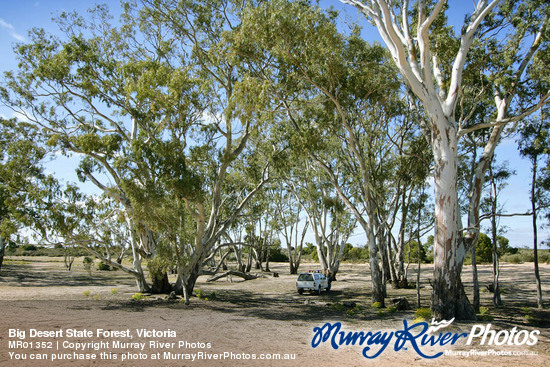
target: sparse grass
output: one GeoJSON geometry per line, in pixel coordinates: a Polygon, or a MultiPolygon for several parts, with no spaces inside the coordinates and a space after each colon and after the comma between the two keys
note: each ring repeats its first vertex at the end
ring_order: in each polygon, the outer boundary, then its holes
{"type": "Polygon", "coordinates": [[[117,288],[113,288],[109,291],[112,292],[110,293],[114,295],[118,293],[118,289],[117,288]]]}
{"type": "Polygon", "coordinates": [[[528,307],[521,307],[522,314],[523,313],[525,313],[524,318],[528,323],[530,323],[534,322],[535,318],[533,315],[534,310],[532,308],[528,307]]]}
{"type": "Polygon", "coordinates": [[[377,314],[379,317],[383,317],[387,315],[393,314],[397,311],[397,307],[393,305],[383,309],[384,308],[379,308],[377,312],[377,314]]]}
{"type": "Polygon", "coordinates": [[[200,299],[201,299],[205,298],[205,294],[203,290],[201,289],[197,289],[193,291],[194,295],[200,299]]]}
{"type": "Polygon", "coordinates": [[[99,295],[97,294],[93,296],[94,301],[95,300],[99,300],[99,295]]]}
{"type": "Polygon", "coordinates": [[[88,290],[84,290],[86,291],[83,291],[83,295],[87,297],[91,295],[89,294],[92,293],[88,290]]]}
{"type": "Polygon", "coordinates": [[[477,319],[480,321],[493,321],[494,319],[494,318],[490,313],[490,309],[487,307],[482,307],[484,306],[480,307],[479,314],[477,315],[477,319]]]}
{"type": "Polygon", "coordinates": [[[138,293],[140,292],[133,294],[132,297],[133,300],[139,301],[143,300],[147,298],[147,296],[142,293],[138,293]]]}
{"type": "Polygon", "coordinates": [[[334,311],[342,312],[347,309],[346,308],[343,304],[339,303],[334,303],[329,305],[329,308],[334,311]]]}
{"type": "Polygon", "coordinates": [[[198,289],[194,290],[194,295],[198,298],[205,301],[214,300],[218,299],[216,298],[218,297],[216,292],[214,291],[209,294],[209,295],[201,289],[198,289]]]}
{"type": "Polygon", "coordinates": [[[431,319],[432,317],[432,313],[430,309],[431,308],[420,308],[415,311],[414,315],[415,317],[414,322],[416,323],[421,322],[425,322],[431,319]]]}
{"type": "Polygon", "coordinates": [[[376,309],[380,309],[382,306],[381,302],[374,302],[372,305],[372,307],[376,309]]]}

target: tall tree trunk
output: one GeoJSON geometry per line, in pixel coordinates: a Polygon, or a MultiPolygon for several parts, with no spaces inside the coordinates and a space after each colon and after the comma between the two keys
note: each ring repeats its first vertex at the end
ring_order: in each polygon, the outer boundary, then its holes
{"type": "Polygon", "coordinates": [[[169,282],[168,275],[166,271],[162,271],[155,273],[151,272],[152,285],[151,286],[151,293],[156,294],[168,294],[172,291],[172,287],[169,282]]]}
{"type": "Polygon", "coordinates": [[[200,273],[200,269],[201,265],[200,260],[200,256],[197,254],[195,254],[187,266],[178,265],[178,273],[181,279],[184,299],[185,305],[190,305],[190,299],[193,294],[194,287],[200,273]]]}
{"type": "Polygon", "coordinates": [[[389,259],[388,250],[384,242],[385,241],[379,240],[381,241],[378,241],[380,256],[382,265],[382,272],[383,280],[384,284],[390,283],[392,280],[390,267],[390,263],[389,259]]]}
{"type": "Polygon", "coordinates": [[[499,263],[498,244],[497,221],[496,217],[497,211],[497,188],[495,180],[493,173],[492,166],[489,167],[491,184],[492,198],[492,206],[491,204],[492,212],[491,222],[492,238],[492,258],[493,268],[492,266],[493,274],[493,304],[496,308],[502,306],[502,301],[500,292],[499,281],[499,263]]]}
{"type": "Polygon", "coordinates": [[[2,268],[3,261],[5,254],[6,242],[8,241],[4,241],[4,240],[0,235],[0,272],[2,268]]]}
{"type": "Polygon", "coordinates": [[[473,285],[473,308],[476,313],[479,313],[480,307],[480,295],[479,284],[477,264],[476,251],[475,245],[473,245],[471,250],[472,258],[472,263],[473,285]]]}
{"type": "Polygon", "coordinates": [[[368,240],[367,244],[369,252],[369,260],[370,270],[372,282],[372,303],[376,302],[380,303],[383,308],[385,305],[384,301],[386,293],[385,285],[383,281],[383,277],[382,272],[379,265],[378,248],[374,234],[369,222],[369,224],[363,222],[363,228],[367,234],[368,240]]]}
{"type": "MultiPolygon", "coordinates": [[[[387,252],[388,260],[390,267],[391,282],[393,288],[397,288],[398,286],[398,278],[395,267],[395,261],[393,261],[392,251],[392,247],[390,244],[391,238],[388,238],[388,243],[387,252]]],[[[387,235],[391,237],[391,233],[387,235]]],[[[399,258],[399,254],[397,257],[399,258]]]]}
{"type": "MultiPolygon", "coordinates": [[[[405,234],[406,229],[407,217],[409,205],[406,205],[407,197],[406,192],[404,189],[403,191],[401,200],[403,204],[403,208],[401,214],[401,223],[398,237],[398,241],[397,246],[398,250],[397,255],[398,261],[397,284],[397,288],[405,288],[408,286],[408,282],[405,269],[404,260],[404,256],[405,234]]],[[[410,252],[410,245],[409,250],[410,252]]],[[[410,263],[410,257],[409,260],[410,263]]]]}
{"type": "Polygon", "coordinates": [[[419,255],[418,258],[418,262],[416,278],[416,292],[417,304],[417,308],[421,308],[420,288],[420,284],[421,264],[421,258],[420,254],[421,252],[420,231],[417,231],[417,239],[418,251],[419,255]]]}
{"type": "Polygon", "coordinates": [[[457,172],[457,140],[455,122],[446,121],[434,121],[434,130],[432,134],[432,146],[434,158],[435,233],[434,256],[434,277],[432,299],[432,306],[435,318],[449,320],[453,318],[462,319],[475,319],[475,314],[465,293],[461,279],[461,275],[464,258],[466,253],[464,244],[458,228],[460,221],[457,188],[458,177],[457,172]]]}
{"type": "Polygon", "coordinates": [[[542,294],[540,277],[538,259],[538,248],[537,250],[538,242],[537,217],[536,198],[536,184],[538,164],[538,157],[535,155],[533,159],[533,170],[531,186],[531,203],[532,207],[533,243],[534,264],[535,280],[536,278],[537,295],[537,304],[538,308],[543,308],[542,294]]]}
{"type": "Polygon", "coordinates": [[[253,256],[253,251],[254,251],[252,247],[249,247],[248,250],[247,263],[246,267],[246,271],[244,272],[248,273],[250,272],[252,268],[253,256]]]}
{"type": "Polygon", "coordinates": [[[131,226],[131,222],[127,217],[127,222],[129,226],[130,230],[130,242],[132,251],[133,261],[133,268],[135,271],[134,275],[136,279],[136,282],[139,292],[149,292],[150,288],[146,281],[141,262],[141,256],[138,250],[137,246],[137,242],[135,233],[131,226]]]}

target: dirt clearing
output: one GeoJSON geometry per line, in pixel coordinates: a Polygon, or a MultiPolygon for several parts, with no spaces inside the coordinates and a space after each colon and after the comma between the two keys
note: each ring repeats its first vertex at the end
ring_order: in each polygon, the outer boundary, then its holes
{"type": "MultiPolygon", "coordinates": [[[[452,334],[471,333],[473,325],[491,326],[491,330],[499,333],[500,341],[514,331],[518,343],[524,336],[538,330],[536,345],[508,345],[480,345],[481,337],[467,346],[465,336],[454,345],[421,346],[418,351],[430,357],[440,352],[454,353],[433,359],[422,358],[409,341],[399,349],[395,332],[404,330],[404,318],[410,326],[414,318],[414,310],[404,311],[379,310],[371,306],[368,266],[361,264],[345,264],[330,293],[298,295],[295,288],[296,276],[288,275],[287,264],[271,264],[271,270],[279,274],[263,273],[257,280],[243,281],[237,278],[206,282],[207,276],[200,277],[195,290],[201,297],[193,297],[190,307],[161,295],[153,295],[140,300],[131,299],[136,292],[133,279],[120,271],[107,272],[94,270],[91,276],[78,264],[71,272],[64,270],[62,259],[41,257],[8,258],[0,275],[0,365],[26,366],[37,365],[208,366],[361,366],[388,363],[392,366],[412,365],[425,366],[492,366],[510,364],[521,366],[535,366],[548,365],[550,361],[550,315],[548,310],[536,311],[532,264],[503,264],[501,272],[504,308],[495,311],[491,305],[491,293],[484,288],[491,280],[490,266],[479,266],[482,289],[482,306],[489,308],[489,320],[467,323],[457,322],[439,331],[452,334]],[[379,339],[367,339],[363,345],[338,345],[339,338],[329,339],[313,349],[314,328],[341,322],[341,332],[379,332],[379,339]],[[394,336],[377,358],[367,359],[361,355],[370,340],[372,349],[364,351],[370,357],[382,348],[381,335],[394,336]],[[330,345],[334,339],[338,350],[330,345]]],[[[415,289],[397,290],[388,286],[388,306],[393,298],[406,297],[414,308],[416,303],[415,289]]],[[[422,305],[429,308],[431,270],[426,265],[422,281],[422,305]]],[[[550,292],[550,265],[542,265],[540,270],[545,302],[550,292]]],[[[468,286],[471,280],[471,266],[464,269],[463,282],[468,286]]],[[[316,269],[315,264],[305,264],[300,270],[316,269]]]]}

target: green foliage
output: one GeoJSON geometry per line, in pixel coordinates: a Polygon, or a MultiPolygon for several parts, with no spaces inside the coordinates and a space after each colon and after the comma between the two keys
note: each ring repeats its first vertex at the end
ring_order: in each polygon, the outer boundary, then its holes
{"type": "Polygon", "coordinates": [[[419,259],[423,264],[427,261],[426,251],[425,247],[421,244],[420,248],[420,260],[418,255],[418,242],[414,240],[406,242],[403,248],[403,251],[405,262],[418,263],[419,259]]]}
{"type": "Polygon", "coordinates": [[[519,264],[523,263],[521,256],[519,254],[515,254],[513,255],[506,255],[501,258],[501,261],[506,262],[508,262],[514,264],[519,264]]]}
{"type": "Polygon", "coordinates": [[[193,293],[194,293],[194,295],[200,299],[202,299],[206,298],[205,292],[201,289],[195,289],[193,293]]]}
{"type": "Polygon", "coordinates": [[[507,253],[512,253],[511,251],[517,250],[509,247],[509,239],[503,236],[497,236],[498,250],[498,254],[501,256],[507,253]]]}
{"type": "Polygon", "coordinates": [[[138,292],[139,293],[136,293],[132,295],[132,299],[136,301],[140,301],[145,299],[148,297],[142,293],[138,292]]]}
{"type": "MultiPolygon", "coordinates": [[[[11,242],[6,248],[6,255],[17,256],[38,256],[57,257],[61,257],[65,256],[65,249],[57,247],[52,248],[39,246],[34,249],[28,250],[23,249],[26,245],[17,246],[15,243],[11,242]]],[[[85,256],[90,253],[84,249],[79,248],[75,248],[71,250],[71,254],[76,257],[85,256]]]]}
{"type": "Polygon", "coordinates": [[[284,253],[281,247],[270,247],[269,252],[269,258],[271,262],[288,262],[289,259],[287,254],[284,253]]]}
{"type": "Polygon", "coordinates": [[[382,306],[381,302],[374,302],[372,305],[372,307],[376,309],[380,309],[382,306]]]}
{"type": "Polygon", "coordinates": [[[344,250],[343,259],[345,260],[352,261],[356,261],[365,260],[369,258],[368,249],[369,248],[357,246],[355,247],[348,243],[346,243],[344,250]]]}
{"type": "MultiPolygon", "coordinates": [[[[47,217],[48,209],[52,204],[52,197],[59,188],[58,182],[50,175],[46,174],[43,165],[48,153],[48,149],[41,145],[42,141],[37,128],[28,123],[18,122],[14,119],[7,120],[0,116],[0,236],[6,243],[18,235],[22,235],[21,230],[26,227],[35,229],[40,234],[44,235],[50,228],[51,223],[47,217]]],[[[0,248],[0,252],[2,256],[4,248],[0,248]]]]}
{"type": "Polygon", "coordinates": [[[89,290],[85,290],[84,292],[83,290],[83,295],[87,297],[90,296],[91,292],[89,290]]]}
{"type": "Polygon", "coordinates": [[[490,238],[484,233],[480,233],[478,240],[476,244],[476,260],[481,263],[485,262],[486,263],[492,262],[492,242],[490,238]]]}
{"type": "MultiPolygon", "coordinates": [[[[501,257],[501,261],[506,262],[514,264],[518,264],[528,262],[533,262],[534,258],[533,249],[514,249],[518,251],[514,254],[506,254],[501,257]]],[[[550,261],[550,250],[544,249],[546,250],[539,250],[538,253],[539,262],[543,263],[550,261]]]]}
{"type": "Polygon", "coordinates": [[[481,307],[480,308],[478,316],[477,314],[477,319],[480,321],[493,321],[494,317],[490,314],[490,312],[489,308],[483,306],[481,307]]]}
{"type": "Polygon", "coordinates": [[[112,270],[110,265],[107,264],[102,261],[98,263],[98,265],[97,270],[102,271],[108,271],[112,270]]]}
{"type": "Polygon", "coordinates": [[[87,256],[83,258],[83,265],[85,270],[91,275],[92,266],[94,262],[94,260],[90,257],[87,256]]]}
{"type": "Polygon", "coordinates": [[[414,314],[415,318],[415,322],[419,322],[428,321],[432,318],[432,312],[430,308],[420,308],[416,310],[414,314]]]}
{"type": "Polygon", "coordinates": [[[302,254],[305,256],[312,256],[315,252],[316,254],[316,248],[312,243],[308,242],[306,242],[306,243],[302,250],[302,254]]]}
{"type": "Polygon", "coordinates": [[[110,293],[114,295],[118,293],[118,289],[117,288],[113,288],[109,291],[112,292],[110,293]]]}

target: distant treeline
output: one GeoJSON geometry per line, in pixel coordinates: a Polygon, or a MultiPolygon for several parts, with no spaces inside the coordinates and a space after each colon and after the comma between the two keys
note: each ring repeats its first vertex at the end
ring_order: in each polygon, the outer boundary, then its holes
{"type": "MultiPolygon", "coordinates": [[[[6,247],[6,255],[11,256],[38,256],[61,257],[65,256],[68,252],[75,257],[88,256],[91,254],[86,250],[78,247],[70,248],[65,248],[61,245],[57,245],[53,247],[48,247],[30,244],[22,245],[16,245],[12,243],[6,247]]],[[[532,249],[526,248],[505,247],[502,251],[500,260],[503,262],[517,264],[534,261],[532,249]]],[[[345,247],[342,261],[354,263],[368,261],[368,249],[364,247],[354,246],[348,243],[345,247]]],[[[481,235],[481,239],[476,247],[477,257],[478,263],[491,263],[490,252],[486,251],[485,247],[488,247],[481,235]]],[[[303,259],[311,261],[319,262],[316,248],[312,243],[307,243],[302,250],[303,259]]],[[[288,257],[285,250],[279,247],[270,249],[270,261],[275,262],[288,262],[288,257]]],[[[418,259],[418,248],[416,242],[412,241],[411,252],[408,251],[410,245],[406,244],[405,258],[405,262],[417,263],[418,259]]],[[[430,240],[427,243],[421,246],[421,259],[422,263],[427,264],[433,263],[433,252],[429,246],[430,240]]],[[[549,264],[550,262],[550,249],[539,250],[539,262],[549,264]]],[[[471,255],[466,260],[466,265],[471,265],[471,255]]],[[[228,258],[233,261],[233,255],[228,258]]]]}

